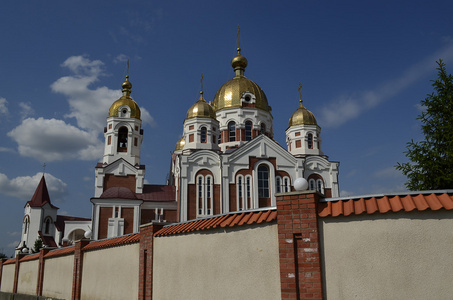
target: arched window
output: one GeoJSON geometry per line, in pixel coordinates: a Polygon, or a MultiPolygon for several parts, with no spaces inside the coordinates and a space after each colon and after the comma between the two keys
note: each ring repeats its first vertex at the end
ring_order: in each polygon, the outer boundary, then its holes
{"type": "Polygon", "coordinates": [[[228,123],[229,142],[235,141],[236,139],[236,130],[235,121],[234,123],[233,121],[228,123]]]}
{"type": "Polygon", "coordinates": [[[287,177],[285,177],[284,180],[284,187],[283,189],[285,193],[290,192],[291,189],[290,188],[289,178],[287,177]]]}
{"type": "Polygon", "coordinates": [[[245,139],[246,141],[250,141],[252,138],[252,126],[253,126],[251,121],[246,121],[245,124],[245,139]]]}
{"type": "Polygon", "coordinates": [[[248,175],[245,177],[246,185],[246,202],[245,209],[253,209],[253,203],[251,195],[251,177],[252,176],[248,175]]]}
{"type": "Polygon", "coordinates": [[[206,143],[207,137],[207,131],[206,127],[201,127],[201,143],[206,143]]]}
{"type": "Polygon", "coordinates": [[[281,186],[282,184],[282,180],[280,176],[277,176],[276,179],[275,183],[276,187],[276,193],[281,193],[282,191],[281,186]]]}
{"type": "Polygon", "coordinates": [[[24,232],[22,233],[27,234],[29,227],[29,219],[28,215],[26,215],[23,222],[23,228],[24,232]]]}
{"type": "Polygon", "coordinates": [[[259,198],[268,198],[270,197],[269,188],[269,170],[267,166],[262,164],[258,168],[258,194],[259,198]]]}
{"type": "Polygon", "coordinates": [[[316,184],[314,179],[310,179],[309,182],[309,190],[316,190],[316,184]]]}
{"type": "Polygon", "coordinates": [[[308,133],[307,138],[307,143],[308,149],[313,149],[313,135],[310,133],[308,133]]]}
{"type": "Polygon", "coordinates": [[[45,220],[44,224],[45,228],[44,232],[45,234],[49,234],[50,232],[51,221],[52,221],[50,217],[47,217],[45,220]]]}
{"type": "Polygon", "coordinates": [[[237,198],[237,210],[244,210],[245,208],[245,202],[243,187],[243,177],[242,175],[238,175],[236,182],[237,198]]]}
{"type": "Polygon", "coordinates": [[[266,127],[265,123],[261,123],[260,130],[260,134],[265,134],[266,131],[266,127]]]}
{"type": "Polygon", "coordinates": [[[118,138],[117,151],[120,152],[127,152],[128,135],[128,131],[127,127],[122,126],[124,127],[119,128],[118,134],[118,138]]]}
{"type": "Polygon", "coordinates": [[[208,215],[213,215],[213,179],[211,175],[204,176],[202,175],[198,175],[197,178],[197,217],[202,217],[208,215]]]}
{"type": "Polygon", "coordinates": [[[324,184],[322,180],[323,179],[317,179],[316,182],[316,188],[319,193],[324,194],[324,184]]]}

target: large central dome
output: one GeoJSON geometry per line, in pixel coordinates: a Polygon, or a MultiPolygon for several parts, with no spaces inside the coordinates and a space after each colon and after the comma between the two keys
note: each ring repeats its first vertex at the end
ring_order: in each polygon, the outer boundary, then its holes
{"type": "Polygon", "coordinates": [[[255,107],[270,113],[271,108],[268,104],[267,97],[261,88],[254,82],[248,79],[243,75],[247,64],[247,59],[240,54],[240,50],[238,47],[238,54],[233,59],[231,63],[235,71],[235,77],[224,84],[222,86],[217,92],[215,96],[212,104],[215,110],[218,111],[226,108],[241,107],[242,105],[242,99],[245,93],[252,93],[255,97],[255,107]]]}

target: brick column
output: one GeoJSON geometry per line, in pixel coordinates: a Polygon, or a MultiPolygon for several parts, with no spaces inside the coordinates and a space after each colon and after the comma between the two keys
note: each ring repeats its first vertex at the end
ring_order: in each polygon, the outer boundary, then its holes
{"type": "Polygon", "coordinates": [[[19,253],[16,255],[15,266],[15,270],[13,286],[13,293],[17,293],[18,281],[20,266],[20,259],[24,257],[27,254],[19,253]]]}
{"type": "Polygon", "coordinates": [[[38,267],[38,275],[37,284],[36,295],[41,296],[42,296],[43,283],[44,267],[44,256],[51,250],[49,249],[41,249],[40,251],[38,267]]]}
{"type": "Polygon", "coordinates": [[[6,258],[1,258],[0,261],[0,290],[1,290],[2,274],[3,267],[3,263],[8,259],[6,258]]]}
{"type": "Polygon", "coordinates": [[[139,261],[139,291],[138,300],[152,300],[153,268],[153,234],[159,230],[164,226],[159,223],[149,223],[140,226],[140,254],[139,261]]]}
{"type": "Polygon", "coordinates": [[[317,207],[320,195],[313,191],[299,191],[276,195],[277,203],[277,215],[280,261],[280,269],[281,291],[282,299],[323,299],[322,275],[319,238],[317,207]]]}
{"type": "Polygon", "coordinates": [[[88,239],[83,239],[76,242],[75,241],[74,258],[73,280],[72,293],[72,300],[79,300],[81,296],[82,271],[83,267],[83,248],[91,241],[88,239]]]}

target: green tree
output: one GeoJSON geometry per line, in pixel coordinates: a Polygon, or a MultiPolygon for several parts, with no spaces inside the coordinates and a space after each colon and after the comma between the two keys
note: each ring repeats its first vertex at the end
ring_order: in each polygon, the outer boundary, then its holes
{"type": "Polygon", "coordinates": [[[405,185],[410,190],[425,190],[448,189],[453,188],[453,80],[453,76],[447,73],[445,65],[441,59],[437,62],[438,66],[438,78],[432,81],[434,92],[421,101],[424,111],[416,118],[422,122],[421,128],[426,140],[418,142],[410,141],[407,145],[407,151],[404,152],[410,161],[405,163],[397,163],[396,168],[409,178],[405,185]]]}
{"type": "Polygon", "coordinates": [[[3,258],[7,258],[7,255],[1,252],[0,253],[0,259],[3,258]]]}
{"type": "Polygon", "coordinates": [[[34,245],[35,246],[31,249],[32,253],[37,253],[39,252],[42,247],[43,249],[43,243],[40,237],[39,237],[35,240],[34,245]]]}

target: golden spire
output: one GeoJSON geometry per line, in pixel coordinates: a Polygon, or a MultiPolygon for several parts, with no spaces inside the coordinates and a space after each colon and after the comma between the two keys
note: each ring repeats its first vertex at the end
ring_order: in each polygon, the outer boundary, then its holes
{"type": "Polygon", "coordinates": [[[248,63],[246,58],[245,57],[241,55],[240,50],[241,52],[239,35],[240,33],[240,28],[238,24],[237,40],[238,42],[237,55],[232,59],[231,64],[234,69],[235,73],[235,78],[242,77],[244,77],[244,72],[246,67],[248,63]]]}
{"type": "Polygon", "coordinates": [[[123,83],[122,86],[122,88],[123,96],[130,97],[132,85],[129,80],[129,58],[127,61],[126,79],[123,83]]]}
{"type": "Polygon", "coordinates": [[[303,101],[302,100],[302,96],[301,92],[302,86],[301,82],[299,82],[299,86],[298,89],[300,97],[300,103],[301,105],[303,101]]]}
{"type": "Polygon", "coordinates": [[[201,73],[201,78],[200,82],[201,86],[200,93],[202,96],[203,92],[203,73],[201,73]]]}

